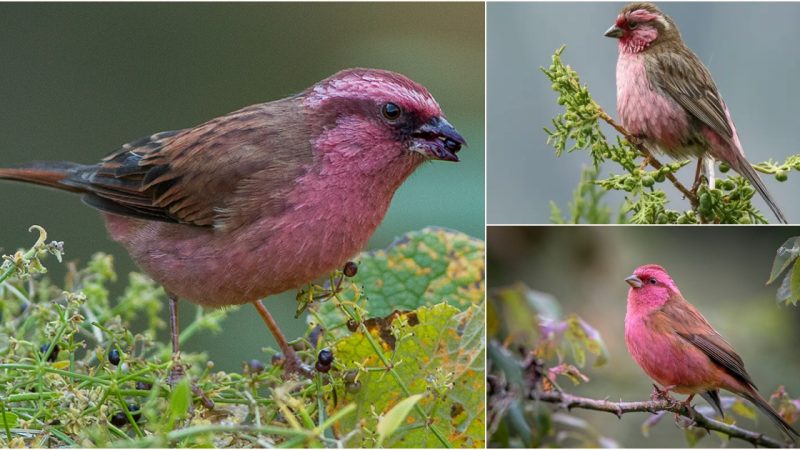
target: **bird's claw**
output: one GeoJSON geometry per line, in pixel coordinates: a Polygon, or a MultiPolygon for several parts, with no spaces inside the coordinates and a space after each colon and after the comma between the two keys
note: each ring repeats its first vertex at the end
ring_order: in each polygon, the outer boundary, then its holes
{"type": "Polygon", "coordinates": [[[299,358],[296,353],[292,352],[292,354],[288,355],[283,363],[284,374],[283,375],[284,379],[290,378],[294,375],[299,375],[305,378],[311,379],[314,375],[314,371],[299,358]]]}
{"type": "MultiPolygon", "coordinates": [[[[172,366],[166,380],[168,386],[172,389],[186,376],[186,366],[181,362],[179,353],[173,356],[172,366]]],[[[197,385],[192,379],[190,387],[194,395],[200,398],[200,400],[207,409],[214,409],[215,404],[197,385]]]]}
{"type": "Polygon", "coordinates": [[[669,402],[672,404],[678,403],[675,399],[669,395],[670,390],[676,386],[665,386],[664,389],[659,388],[657,385],[653,384],[654,390],[651,395],[651,399],[656,401],[660,400],[664,400],[669,402]]]}

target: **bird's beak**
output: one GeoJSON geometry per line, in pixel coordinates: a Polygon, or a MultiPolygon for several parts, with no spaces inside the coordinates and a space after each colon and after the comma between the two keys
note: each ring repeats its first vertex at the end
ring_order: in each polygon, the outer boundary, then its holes
{"type": "Polygon", "coordinates": [[[604,34],[604,36],[612,38],[618,38],[622,37],[623,33],[622,29],[615,25],[612,25],[604,34]]]}
{"type": "Polygon", "coordinates": [[[456,154],[461,148],[462,145],[466,145],[466,141],[448,121],[442,117],[435,117],[420,126],[412,133],[412,141],[409,148],[413,151],[417,152],[430,159],[457,162],[460,161],[456,154]]]}
{"type": "Polygon", "coordinates": [[[642,287],[643,283],[641,279],[634,275],[632,275],[625,279],[625,282],[629,284],[632,288],[638,288],[642,287]]]}

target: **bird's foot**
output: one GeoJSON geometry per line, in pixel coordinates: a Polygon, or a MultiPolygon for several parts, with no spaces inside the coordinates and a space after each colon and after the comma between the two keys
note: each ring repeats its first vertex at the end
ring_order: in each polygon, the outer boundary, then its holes
{"type": "MultiPolygon", "coordinates": [[[[180,354],[173,355],[172,366],[166,380],[167,384],[172,390],[186,375],[186,367],[180,359],[180,354]]],[[[215,404],[197,385],[194,380],[190,380],[191,382],[190,386],[191,390],[195,396],[199,397],[204,406],[208,409],[214,409],[215,404]]]]}
{"type": "Polygon", "coordinates": [[[692,408],[691,403],[693,398],[695,394],[691,394],[683,401],[679,404],[688,410],[691,410],[692,408]]]}
{"type": "Polygon", "coordinates": [[[283,374],[284,380],[296,375],[309,379],[313,378],[314,374],[313,370],[308,365],[304,364],[297,354],[293,350],[290,353],[284,357],[283,364],[283,374]]]}
{"type": "Polygon", "coordinates": [[[662,389],[655,384],[653,384],[654,390],[651,396],[651,400],[657,401],[660,400],[666,400],[672,403],[678,402],[674,398],[669,395],[670,391],[676,387],[674,385],[666,386],[662,389]]]}

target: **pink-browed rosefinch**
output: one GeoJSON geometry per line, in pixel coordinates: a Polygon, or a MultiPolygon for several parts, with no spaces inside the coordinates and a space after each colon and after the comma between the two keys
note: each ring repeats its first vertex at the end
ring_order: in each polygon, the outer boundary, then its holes
{"type": "Polygon", "coordinates": [[[698,57],[686,46],[674,21],[651,3],[632,3],[622,9],[613,25],[605,32],[605,36],[618,39],[619,53],[616,72],[617,98],[617,110],[623,126],[628,132],[644,141],[649,146],[674,158],[698,157],[701,161],[709,156],[726,163],[754,186],[780,221],[788,222],[757,173],[746,159],[730,114],[708,70],[698,57]]]}
{"type": "Polygon", "coordinates": [[[456,161],[464,139],[445,118],[437,102],[425,88],[402,75],[382,70],[353,69],[342,71],[296,95],[279,100],[250,106],[189,129],[159,133],[124,145],[97,164],[88,165],[57,161],[35,162],[0,171],[0,178],[24,181],[82,194],[83,202],[102,211],[111,237],[122,244],[140,267],[163,286],[169,295],[174,354],[178,353],[176,309],[178,298],[213,307],[253,302],[272,331],[286,357],[286,371],[301,369],[295,354],[259,299],[301,286],[337,269],[364,247],[384,216],[396,190],[417,167],[427,160],[456,161]]]}
{"type": "Polygon", "coordinates": [[[687,406],[696,394],[700,394],[723,416],[718,389],[725,389],[747,399],[758,407],[792,439],[800,434],[777,413],[758,392],[740,357],[728,342],[723,339],[691,304],[685,300],[677,286],[665,269],[657,265],[645,265],[636,269],[633,274],[624,280],[630,285],[627,300],[627,311],[625,319],[625,338],[628,349],[633,358],[646,373],[668,391],[689,395],[686,401],[687,406]]]}

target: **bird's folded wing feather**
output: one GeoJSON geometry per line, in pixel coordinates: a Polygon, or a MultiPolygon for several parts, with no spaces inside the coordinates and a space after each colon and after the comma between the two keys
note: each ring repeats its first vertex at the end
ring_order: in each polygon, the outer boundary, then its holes
{"type": "Polygon", "coordinates": [[[652,82],[666,93],[691,114],[714,131],[728,143],[732,142],[733,130],[728,122],[723,103],[710,73],[696,55],[686,47],[681,49],[659,52],[653,55],[657,69],[648,73],[652,82]]]}
{"type": "MultiPolygon", "coordinates": [[[[109,212],[147,219],[189,224],[197,226],[234,227],[247,219],[248,214],[278,214],[285,206],[285,196],[298,176],[313,159],[310,143],[304,130],[290,129],[304,123],[296,114],[293,104],[274,103],[255,105],[218,118],[192,129],[161,133],[127,144],[109,155],[98,165],[90,166],[65,181],[90,191],[86,203],[109,212]]],[[[293,99],[286,99],[282,103],[291,103],[293,99]]]]}
{"type": "Polygon", "coordinates": [[[676,334],[686,341],[695,346],[708,356],[713,361],[735,377],[751,385],[755,386],[745,368],[742,360],[729,343],[722,338],[693,306],[684,300],[671,301],[664,305],[660,312],[672,325],[676,334]]]}

